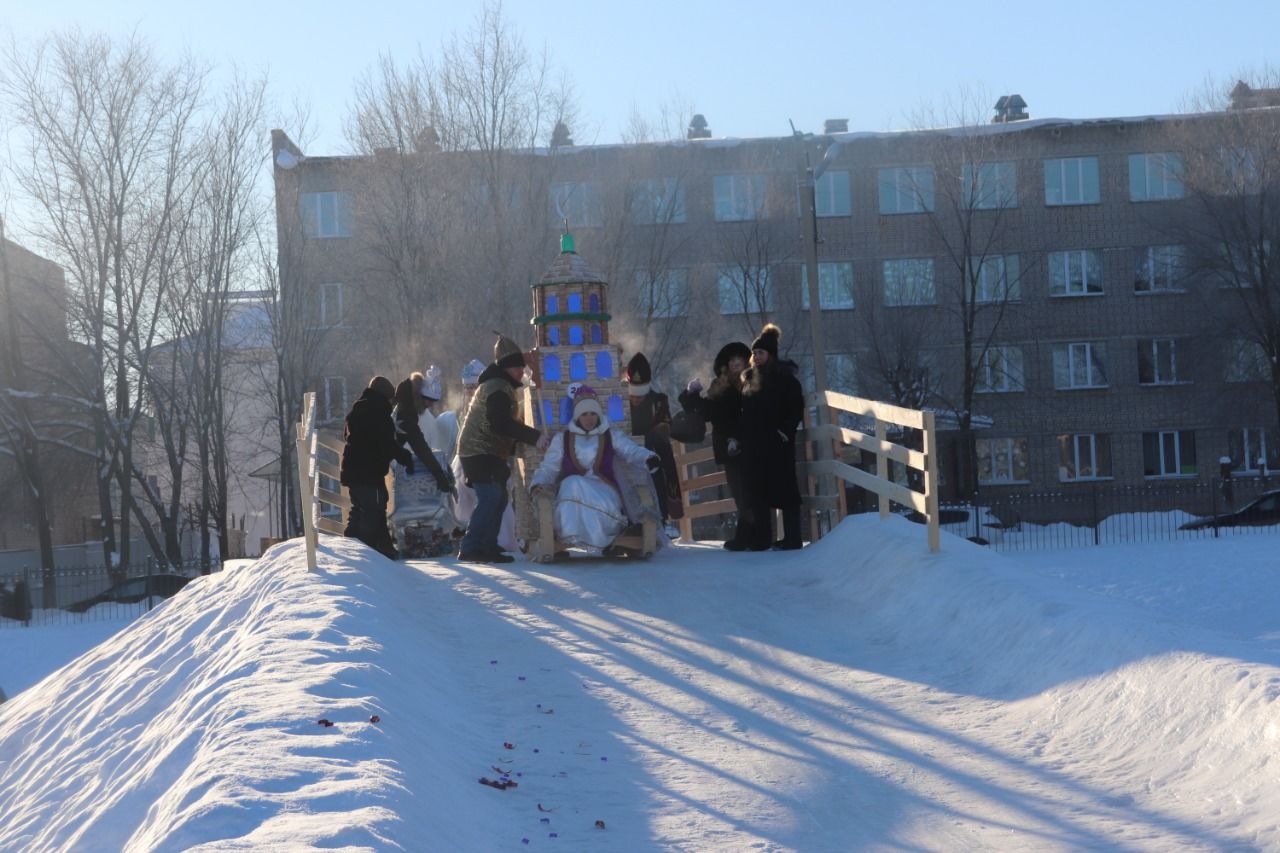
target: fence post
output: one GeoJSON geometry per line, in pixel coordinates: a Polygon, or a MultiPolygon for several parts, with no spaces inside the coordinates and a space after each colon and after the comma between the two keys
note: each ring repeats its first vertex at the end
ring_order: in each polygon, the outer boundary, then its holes
{"type": "Polygon", "coordinates": [[[926,411],[923,416],[924,438],[924,451],[926,455],[926,469],[924,473],[925,496],[928,530],[928,545],[931,552],[940,551],[940,525],[936,425],[934,413],[926,411]]]}
{"type": "Polygon", "coordinates": [[[1096,483],[1091,487],[1091,507],[1093,534],[1094,542],[1095,546],[1100,545],[1100,529],[1099,510],[1098,487],[1096,483]]]}
{"type": "Polygon", "coordinates": [[[30,574],[28,566],[23,566],[23,580],[20,590],[15,591],[15,596],[19,610],[19,614],[24,624],[24,627],[30,627],[31,623],[32,609],[32,604],[30,586],[30,574]]]}
{"type": "MultiPolygon", "coordinates": [[[[888,480],[888,465],[889,461],[884,454],[877,449],[876,456],[876,476],[881,480],[888,480]]],[[[887,441],[887,424],[876,415],[872,415],[875,419],[875,438],[881,442],[887,441]]],[[[882,520],[889,516],[889,498],[882,494],[877,494],[879,515],[882,520]]]]}
{"type": "MultiPolygon", "coordinates": [[[[1219,534],[1219,527],[1217,523],[1218,511],[1217,502],[1218,490],[1217,486],[1210,489],[1211,495],[1211,515],[1215,520],[1212,526],[1214,538],[1218,538],[1219,534]]],[[[1223,479],[1223,483],[1230,482],[1223,479]]]]}

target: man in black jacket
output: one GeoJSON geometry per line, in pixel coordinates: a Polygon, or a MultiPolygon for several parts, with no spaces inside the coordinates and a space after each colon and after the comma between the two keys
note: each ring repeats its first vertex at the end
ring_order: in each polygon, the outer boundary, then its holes
{"type": "Polygon", "coordinates": [[[412,454],[396,439],[395,425],[392,419],[392,400],[395,390],[389,379],[380,375],[374,377],[346,416],[340,474],[342,484],[348,488],[351,506],[344,535],[358,539],[393,560],[399,557],[387,524],[387,509],[389,494],[384,481],[393,458],[412,472],[413,466],[412,454]]]}

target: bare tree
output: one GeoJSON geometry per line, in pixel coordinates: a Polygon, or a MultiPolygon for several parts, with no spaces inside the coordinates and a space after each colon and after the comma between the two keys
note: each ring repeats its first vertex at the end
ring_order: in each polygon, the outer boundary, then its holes
{"type": "Polygon", "coordinates": [[[1204,294],[1205,317],[1212,318],[1215,342],[1223,348],[1233,378],[1258,380],[1268,385],[1276,423],[1280,425],[1280,267],[1274,247],[1280,246],[1280,98],[1276,97],[1280,71],[1264,68],[1253,77],[1253,87],[1241,80],[1231,89],[1210,82],[1188,105],[1199,114],[1188,116],[1176,144],[1181,153],[1181,163],[1176,155],[1154,164],[1175,195],[1185,193],[1184,215],[1164,224],[1173,241],[1183,246],[1186,275],[1205,284],[1214,295],[1204,294]]]}
{"type": "Polygon", "coordinates": [[[203,84],[204,70],[190,60],[171,66],[162,65],[136,37],[122,44],[74,32],[52,36],[27,54],[12,48],[4,91],[25,134],[26,149],[15,170],[17,181],[45,218],[38,234],[66,267],[72,287],[71,314],[75,336],[87,344],[92,357],[89,369],[80,375],[80,391],[95,422],[103,549],[108,565],[128,566],[133,523],[149,533],[150,525],[140,511],[133,488],[135,429],[142,411],[141,396],[151,350],[164,330],[162,308],[176,254],[174,225],[191,182],[189,139],[203,84]],[[112,485],[118,490],[119,518],[116,522],[112,485]]]}

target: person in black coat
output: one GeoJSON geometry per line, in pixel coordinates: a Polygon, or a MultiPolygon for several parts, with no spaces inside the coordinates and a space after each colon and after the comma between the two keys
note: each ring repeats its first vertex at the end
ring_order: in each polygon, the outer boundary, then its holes
{"type": "Polygon", "coordinates": [[[440,492],[445,493],[452,491],[454,484],[452,475],[442,467],[425,438],[418,418],[429,406],[430,398],[424,395],[425,376],[419,372],[414,372],[410,377],[402,381],[395,390],[395,401],[394,420],[396,428],[396,437],[402,446],[406,443],[433,477],[440,492]]]}
{"type": "Polygon", "coordinates": [[[745,343],[734,341],[721,348],[713,363],[714,378],[703,396],[701,384],[695,378],[678,398],[682,409],[700,414],[711,427],[711,438],[715,461],[724,469],[731,496],[736,506],[737,522],[734,535],[723,545],[727,550],[738,551],[747,549],[754,541],[747,515],[749,508],[745,490],[741,450],[736,435],[742,408],[741,380],[752,354],[751,350],[745,343]]]}
{"type": "Polygon", "coordinates": [[[396,438],[396,429],[392,417],[392,400],[395,390],[388,378],[379,375],[374,377],[346,416],[339,481],[348,489],[351,505],[344,535],[358,539],[391,559],[399,557],[387,524],[387,508],[389,495],[385,482],[391,460],[396,460],[412,473],[413,457],[396,438]]]}
{"type": "Polygon", "coordinates": [[[645,448],[656,453],[659,458],[659,467],[652,475],[661,515],[664,522],[683,517],[683,504],[678,472],[670,439],[671,416],[668,396],[651,389],[652,372],[648,361],[643,353],[636,353],[626,366],[624,378],[628,385],[632,437],[642,437],[645,448]]]}
{"type": "Polygon", "coordinates": [[[800,513],[801,501],[796,472],[796,434],[804,413],[803,389],[796,375],[798,367],[794,362],[779,359],[777,353],[782,330],[767,323],[752,345],[751,365],[742,376],[742,407],[737,436],[741,445],[752,531],[751,550],[764,550],[772,546],[784,551],[801,548],[800,513]],[[783,510],[784,536],[775,546],[771,538],[770,511],[773,507],[783,510]]]}

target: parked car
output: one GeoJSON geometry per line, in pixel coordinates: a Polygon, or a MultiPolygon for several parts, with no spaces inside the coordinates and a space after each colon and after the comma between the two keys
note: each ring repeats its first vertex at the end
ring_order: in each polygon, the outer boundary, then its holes
{"type": "Polygon", "coordinates": [[[1197,519],[1179,526],[1183,530],[1196,530],[1215,527],[1260,526],[1276,524],[1280,523],[1280,490],[1271,490],[1261,495],[1233,512],[1197,519]]]}
{"type": "Polygon", "coordinates": [[[83,612],[99,604],[106,603],[135,603],[150,596],[158,598],[169,598],[181,590],[191,579],[185,576],[174,574],[154,574],[146,576],[131,578],[113,586],[99,594],[67,606],[66,610],[74,612],[83,612]]]}

